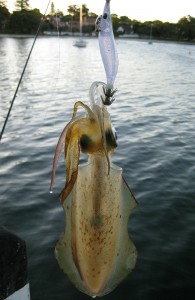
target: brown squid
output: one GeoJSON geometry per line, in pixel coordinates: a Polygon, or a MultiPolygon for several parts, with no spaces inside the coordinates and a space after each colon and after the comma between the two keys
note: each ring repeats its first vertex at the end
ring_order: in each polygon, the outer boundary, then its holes
{"type": "Polygon", "coordinates": [[[54,180],[56,164],[61,150],[65,144],[64,151],[65,155],[66,175],[66,184],[60,196],[61,203],[65,213],[65,230],[57,243],[55,250],[55,254],[60,267],[79,290],[91,296],[103,296],[111,291],[131,272],[135,265],[137,256],[136,248],[129,238],[128,231],[128,220],[133,208],[136,207],[137,203],[130,189],[122,175],[122,169],[111,162],[111,155],[115,150],[117,146],[115,133],[112,127],[110,117],[106,107],[102,102],[100,95],[98,101],[94,101],[94,94],[100,94],[99,90],[104,91],[102,82],[95,82],[90,89],[91,108],[80,101],[75,103],[72,119],[67,125],[61,135],[56,150],[53,166],[51,188],[54,180]],[[79,164],[80,150],[88,156],[88,162],[84,164],[79,164]],[[76,116],[79,107],[83,108],[86,112],[85,116],[76,116]]]}

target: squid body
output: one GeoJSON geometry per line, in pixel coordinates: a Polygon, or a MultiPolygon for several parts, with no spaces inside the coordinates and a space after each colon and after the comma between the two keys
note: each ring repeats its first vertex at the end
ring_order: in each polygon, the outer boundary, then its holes
{"type": "Polygon", "coordinates": [[[93,297],[105,295],[114,289],[132,270],[135,266],[137,255],[135,246],[129,238],[128,231],[128,219],[133,209],[137,204],[135,199],[130,189],[122,175],[122,169],[111,162],[111,155],[117,147],[116,137],[112,127],[109,114],[106,107],[99,100],[99,103],[94,101],[93,94],[99,87],[104,88],[99,84],[93,84],[91,90],[91,108],[83,103],[79,101],[75,103],[72,119],[65,128],[61,135],[56,149],[53,166],[51,188],[54,180],[56,166],[59,155],[64,145],[66,172],[66,184],[60,196],[61,203],[65,213],[65,230],[57,243],[55,250],[55,254],[60,267],[68,276],[74,285],[81,291],[93,297]],[[84,164],[79,165],[80,150],[88,156],[88,162],[84,164]],[[86,111],[86,115],[77,117],[77,109],[80,107],[86,111]]]}

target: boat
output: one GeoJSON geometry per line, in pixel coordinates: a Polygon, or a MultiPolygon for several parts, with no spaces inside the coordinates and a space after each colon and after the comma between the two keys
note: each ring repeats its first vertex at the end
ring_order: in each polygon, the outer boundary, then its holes
{"type": "Polygon", "coordinates": [[[82,48],[82,47],[86,47],[87,46],[87,42],[84,40],[80,38],[81,39],[79,39],[74,42],[74,46],[82,48]]]}
{"type": "Polygon", "coordinates": [[[73,46],[75,46],[79,48],[83,48],[87,46],[87,42],[82,38],[82,4],[80,7],[80,35],[79,39],[74,42],[73,46]]]}

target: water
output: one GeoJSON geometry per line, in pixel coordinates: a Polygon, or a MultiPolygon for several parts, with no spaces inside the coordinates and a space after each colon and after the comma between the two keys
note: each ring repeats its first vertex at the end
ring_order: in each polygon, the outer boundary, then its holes
{"type": "MultiPolygon", "coordinates": [[[[130,235],[136,246],[139,254],[136,267],[132,274],[125,280],[110,294],[104,297],[105,300],[125,299],[123,300],[167,300],[194,299],[195,293],[194,279],[195,251],[195,146],[195,46],[169,43],[154,43],[149,46],[146,42],[117,40],[120,66],[116,82],[118,90],[115,101],[109,109],[113,123],[117,131],[119,147],[112,160],[123,168],[125,177],[139,202],[130,219],[129,226],[130,235]]],[[[11,114],[0,148],[0,223],[23,238],[27,244],[31,293],[32,300],[84,300],[90,298],[75,289],[59,268],[53,254],[56,241],[63,230],[64,224],[63,211],[58,199],[58,195],[64,184],[65,178],[63,156],[60,160],[53,193],[49,193],[50,176],[53,154],[60,132],[71,117],[73,105],[76,100],[88,101],[88,91],[91,83],[96,80],[105,81],[105,76],[96,39],[89,39],[87,49],[72,47],[72,38],[38,38],[11,114]]],[[[4,120],[33,40],[29,38],[0,38],[0,129],[4,120]]]]}

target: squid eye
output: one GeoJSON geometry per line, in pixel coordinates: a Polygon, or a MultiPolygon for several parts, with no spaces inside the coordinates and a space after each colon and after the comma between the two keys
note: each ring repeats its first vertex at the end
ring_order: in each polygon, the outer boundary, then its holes
{"type": "Polygon", "coordinates": [[[91,138],[87,135],[85,134],[83,134],[80,139],[80,143],[81,149],[83,153],[87,152],[91,146],[92,142],[91,138]]]}
{"type": "Polygon", "coordinates": [[[106,142],[108,149],[111,149],[109,150],[116,148],[117,146],[116,135],[114,130],[113,132],[113,128],[111,129],[106,130],[105,134],[106,138],[106,142]]]}
{"type": "Polygon", "coordinates": [[[107,19],[107,13],[104,13],[103,18],[106,19],[107,19]]]}

